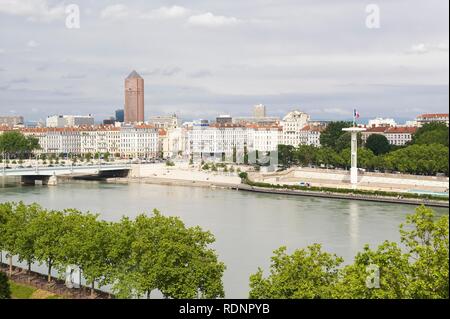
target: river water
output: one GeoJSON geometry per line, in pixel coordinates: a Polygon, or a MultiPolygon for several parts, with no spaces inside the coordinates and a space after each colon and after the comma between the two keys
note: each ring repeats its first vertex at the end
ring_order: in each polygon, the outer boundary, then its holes
{"type": "MultiPolygon", "coordinates": [[[[116,222],[123,215],[133,217],[141,213],[150,212],[155,208],[159,210],[165,215],[178,216],[189,226],[199,225],[205,230],[211,231],[217,237],[214,246],[221,260],[227,265],[224,281],[227,298],[247,298],[249,289],[249,276],[257,271],[257,267],[262,267],[267,275],[273,250],[287,245],[289,252],[316,243],[322,244],[325,250],[343,257],[348,264],[366,243],[373,247],[386,240],[399,241],[398,225],[405,221],[406,215],[414,212],[415,206],[342,200],[251,193],[220,189],[142,184],[112,184],[97,182],[72,182],[52,187],[39,186],[25,187],[9,185],[0,189],[0,202],[13,201],[36,202],[47,208],[53,209],[74,208],[100,214],[103,219],[116,222]]],[[[448,209],[435,209],[438,215],[449,214],[448,209]]]]}

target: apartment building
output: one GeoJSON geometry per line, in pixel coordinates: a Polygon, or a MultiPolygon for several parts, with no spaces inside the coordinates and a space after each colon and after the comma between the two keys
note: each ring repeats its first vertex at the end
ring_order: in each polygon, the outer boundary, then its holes
{"type": "Polygon", "coordinates": [[[362,140],[365,144],[370,135],[377,134],[385,136],[391,145],[403,146],[412,141],[413,136],[418,128],[416,127],[410,127],[404,126],[406,127],[397,126],[399,127],[372,127],[361,133],[362,135],[362,140]]]}
{"type": "Polygon", "coordinates": [[[25,129],[21,130],[24,135],[37,137],[42,149],[37,153],[68,154],[83,154],[108,153],[126,158],[142,158],[157,157],[159,154],[159,137],[158,130],[153,127],[148,125],[134,126],[133,125],[120,127],[108,126],[69,128],[41,128],[25,129]]]}

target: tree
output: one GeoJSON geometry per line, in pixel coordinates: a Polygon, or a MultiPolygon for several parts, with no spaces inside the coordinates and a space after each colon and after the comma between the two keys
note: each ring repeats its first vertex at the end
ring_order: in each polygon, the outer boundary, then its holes
{"type": "MultiPolygon", "coordinates": [[[[13,205],[10,203],[0,203],[0,263],[2,263],[2,252],[4,251],[8,251],[10,245],[11,245],[9,240],[8,223],[13,217],[13,205]]],[[[12,258],[10,258],[10,267],[12,267],[12,258]]],[[[11,273],[11,268],[10,271],[11,273]]]]}
{"type": "Polygon", "coordinates": [[[384,135],[378,134],[371,134],[367,139],[365,146],[369,149],[376,155],[382,155],[387,153],[391,150],[390,144],[388,140],[384,135]]]}
{"type": "Polygon", "coordinates": [[[417,130],[417,131],[413,136],[412,144],[419,144],[424,145],[435,144],[439,144],[449,147],[449,131],[447,125],[444,123],[436,122],[431,123],[427,123],[417,130]]]}
{"type": "Polygon", "coordinates": [[[433,175],[437,173],[443,173],[448,175],[448,166],[449,152],[448,147],[440,144],[423,145],[415,144],[405,148],[386,154],[384,158],[385,160],[386,168],[406,173],[412,174],[433,175]]]}
{"type": "Polygon", "coordinates": [[[333,288],[338,280],[338,267],[343,262],[342,258],[336,256],[322,251],[320,244],[316,244],[303,249],[297,250],[291,256],[286,253],[286,246],[275,251],[272,260],[271,268],[269,277],[264,278],[262,269],[250,277],[250,299],[323,299],[332,297],[333,288]]]}
{"type": "MultiPolygon", "coordinates": [[[[278,153],[280,165],[281,164],[285,166],[289,165],[293,162],[294,152],[293,154],[294,148],[294,147],[290,145],[278,145],[278,153]]],[[[257,158],[258,160],[258,155],[257,158]]]]}
{"type": "Polygon", "coordinates": [[[28,271],[31,272],[32,265],[35,260],[35,242],[37,238],[37,234],[31,225],[34,219],[42,209],[38,204],[26,205],[22,202],[14,206],[14,217],[12,223],[9,227],[15,231],[15,252],[18,256],[19,263],[20,262],[26,261],[28,267],[28,271]]]}
{"type": "Polygon", "coordinates": [[[416,213],[407,217],[406,224],[400,226],[401,242],[406,246],[408,256],[413,262],[411,266],[411,278],[409,282],[408,293],[408,297],[421,299],[430,298],[449,298],[449,219],[448,215],[436,219],[434,213],[431,209],[422,206],[416,209],[416,213]]]}
{"type": "Polygon", "coordinates": [[[336,149],[336,143],[339,138],[346,133],[341,129],[346,128],[353,126],[351,122],[337,121],[339,122],[333,122],[329,123],[325,130],[321,133],[320,140],[321,145],[323,146],[330,147],[334,149],[336,149]]]}
{"type": "Polygon", "coordinates": [[[277,251],[272,259],[271,272],[270,276],[264,279],[262,269],[250,277],[250,298],[324,298],[347,299],[449,299],[449,219],[447,215],[437,218],[431,209],[422,206],[417,208],[415,213],[407,217],[406,224],[400,226],[401,245],[394,242],[385,241],[374,250],[367,245],[357,254],[353,263],[340,268],[343,259],[320,251],[320,245],[314,245],[304,250],[298,250],[291,256],[287,255],[284,247],[277,251]]]}
{"type": "Polygon", "coordinates": [[[66,253],[66,247],[63,246],[61,239],[65,237],[66,232],[74,225],[68,225],[65,221],[64,213],[60,211],[51,211],[41,210],[33,220],[30,226],[36,235],[35,246],[35,250],[34,252],[36,260],[46,264],[48,269],[48,282],[51,282],[51,275],[52,269],[56,266],[65,266],[67,265],[62,265],[61,260],[63,260],[66,253]]]}
{"type": "Polygon", "coordinates": [[[134,222],[126,217],[124,217],[118,222],[110,224],[111,240],[108,252],[107,253],[107,265],[105,277],[105,284],[112,284],[112,289],[118,298],[140,297],[136,295],[136,289],[132,286],[135,281],[135,266],[131,257],[132,251],[132,245],[136,238],[136,234],[134,222]]]}
{"type": "Polygon", "coordinates": [[[329,147],[320,147],[322,148],[318,148],[315,156],[317,164],[328,166],[332,165],[334,166],[338,166],[342,161],[341,157],[340,156],[333,148],[329,147]]]}
{"type": "Polygon", "coordinates": [[[317,163],[317,158],[318,148],[312,145],[299,145],[294,151],[294,157],[295,161],[300,164],[305,166],[310,165],[317,163]]]}
{"type": "Polygon", "coordinates": [[[7,276],[6,275],[6,274],[0,271],[0,299],[11,299],[11,292],[7,276]]]}
{"type": "MultiPolygon", "coordinates": [[[[340,152],[344,149],[349,148],[351,148],[351,132],[344,132],[336,141],[334,149],[338,152],[340,152]]],[[[359,132],[357,135],[357,140],[358,146],[361,146],[362,144],[362,136],[359,132]]]]}
{"type": "Polygon", "coordinates": [[[379,246],[377,250],[372,250],[367,246],[355,257],[355,263],[344,268],[341,275],[342,279],[336,287],[334,298],[381,298],[385,299],[414,298],[449,298],[448,262],[449,256],[449,226],[448,215],[436,220],[432,210],[422,206],[416,209],[416,213],[407,217],[406,225],[400,225],[401,242],[405,248],[404,252],[397,243],[387,241],[379,246]],[[367,269],[372,266],[376,266],[379,270],[379,289],[374,289],[367,286],[366,282],[369,274],[367,269]]]}
{"type": "Polygon", "coordinates": [[[26,155],[30,155],[33,150],[40,149],[38,140],[34,137],[26,137],[21,133],[17,131],[9,131],[0,135],[0,152],[8,154],[13,157],[16,158],[26,155]]]}
{"type": "Polygon", "coordinates": [[[374,251],[370,249],[368,245],[365,246],[363,252],[358,253],[353,264],[346,267],[341,271],[341,279],[335,287],[333,294],[333,298],[344,299],[393,299],[406,298],[405,293],[409,279],[407,275],[410,271],[408,259],[408,256],[404,254],[396,243],[386,241],[374,251]],[[380,287],[369,286],[367,282],[371,274],[375,274],[376,269],[379,269],[380,277],[380,287]]]}
{"type": "Polygon", "coordinates": [[[95,284],[97,281],[101,287],[104,281],[108,281],[104,278],[107,271],[107,256],[111,241],[112,234],[110,232],[108,223],[103,221],[98,221],[98,215],[94,215],[89,213],[84,214],[76,210],[71,209],[64,212],[65,214],[64,223],[67,225],[63,228],[71,230],[61,236],[60,241],[65,253],[60,258],[63,264],[70,265],[75,265],[79,266],[87,282],[91,284],[91,293],[94,293],[95,284]]]}
{"type": "Polygon", "coordinates": [[[162,292],[165,297],[172,298],[211,298],[224,297],[223,285],[221,279],[225,266],[217,260],[217,255],[208,246],[214,242],[214,237],[208,232],[202,231],[199,227],[187,228],[178,218],[162,216],[156,209],[151,217],[143,215],[138,216],[133,224],[125,220],[128,232],[132,234],[117,242],[132,249],[128,260],[124,260],[118,264],[120,271],[117,275],[117,279],[114,289],[122,297],[128,297],[133,296],[138,297],[145,296],[149,297],[152,291],[156,289],[162,292]]]}

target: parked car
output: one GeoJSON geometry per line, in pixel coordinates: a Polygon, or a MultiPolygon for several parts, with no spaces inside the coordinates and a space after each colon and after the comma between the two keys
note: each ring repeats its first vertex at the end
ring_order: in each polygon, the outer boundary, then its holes
{"type": "Polygon", "coordinates": [[[311,187],[311,184],[307,182],[300,182],[299,185],[301,187],[311,187]]]}

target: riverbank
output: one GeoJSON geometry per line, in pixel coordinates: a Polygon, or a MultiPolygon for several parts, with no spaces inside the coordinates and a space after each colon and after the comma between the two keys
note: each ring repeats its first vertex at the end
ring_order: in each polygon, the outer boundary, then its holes
{"type": "Polygon", "coordinates": [[[391,197],[376,195],[365,195],[350,193],[347,194],[343,193],[321,192],[317,191],[305,191],[299,190],[279,189],[258,187],[242,184],[234,187],[234,189],[242,191],[269,194],[277,194],[299,196],[313,197],[333,199],[342,199],[362,201],[373,202],[377,202],[397,204],[404,204],[417,206],[422,205],[432,207],[449,208],[449,201],[439,201],[423,199],[419,199],[407,198],[409,199],[391,197]]]}
{"type": "MultiPolygon", "coordinates": [[[[52,282],[48,283],[46,275],[35,272],[29,272],[22,268],[13,265],[12,270],[12,274],[9,278],[10,281],[16,284],[17,295],[12,297],[19,299],[113,299],[112,295],[96,289],[94,295],[91,294],[91,289],[87,287],[83,287],[80,289],[70,289],[65,286],[65,281],[57,278],[52,278],[52,282]]],[[[0,271],[9,274],[9,265],[0,262],[0,271]]]]}
{"type": "Polygon", "coordinates": [[[379,195],[359,194],[348,188],[348,193],[343,193],[341,188],[336,188],[336,192],[331,191],[297,190],[278,188],[261,187],[249,185],[241,183],[207,182],[199,181],[159,178],[120,178],[108,179],[107,182],[120,184],[137,183],[171,186],[179,186],[229,189],[248,192],[271,194],[278,194],[295,196],[312,197],[334,199],[341,199],[362,201],[412,205],[416,206],[423,205],[431,207],[449,208],[449,200],[435,200],[423,198],[404,198],[399,195],[395,196],[383,196],[381,192],[379,195]]]}

